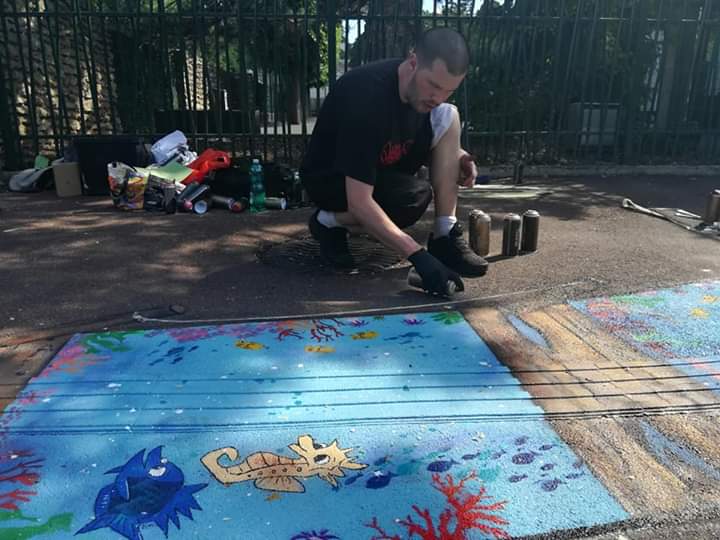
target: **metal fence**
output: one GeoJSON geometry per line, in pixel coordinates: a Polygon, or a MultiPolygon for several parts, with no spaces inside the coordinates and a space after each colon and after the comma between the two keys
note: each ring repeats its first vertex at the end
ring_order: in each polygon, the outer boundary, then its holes
{"type": "Polygon", "coordinates": [[[485,165],[523,160],[527,163],[717,163],[720,156],[720,71],[720,0],[409,0],[0,0],[0,138],[6,167],[25,165],[38,153],[60,155],[74,135],[140,134],[149,142],[176,128],[184,131],[197,151],[209,146],[298,164],[326,91],[343,72],[368,61],[405,54],[421,29],[442,24],[455,27],[466,36],[471,50],[472,68],[452,99],[461,108],[464,142],[485,165]]]}

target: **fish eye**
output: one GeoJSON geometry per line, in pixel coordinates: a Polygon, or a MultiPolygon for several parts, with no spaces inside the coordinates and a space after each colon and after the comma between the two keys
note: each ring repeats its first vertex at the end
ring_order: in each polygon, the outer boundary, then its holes
{"type": "Polygon", "coordinates": [[[151,468],[148,472],[149,475],[153,477],[159,477],[165,474],[166,470],[166,467],[154,467],[156,468],[151,468]]]}
{"type": "Polygon", "coordinates": [[[317,455],[314,459],[315,464],[319,465],[323,465],[328,463],[330,460],[329,456],[324,454],[317,455]]]}
{"type": "Polygon", "coordinates": [[[314,442],[313,441],[313,446],[315,450],[321,449],[325,447],[324,445],[314,442]]]}
{"type": "Polygon", "coordinates": [[[167,458],[162,458],[160,462],[163,464],[167,464],[168,462],[167,458]]]}

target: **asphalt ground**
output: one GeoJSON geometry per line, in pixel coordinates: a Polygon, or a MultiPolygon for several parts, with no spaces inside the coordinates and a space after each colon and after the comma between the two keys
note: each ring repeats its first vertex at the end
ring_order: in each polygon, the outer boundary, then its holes
{"type": "MultiPolygon", "coordinates": [[[[659,219],[621,209],[620,204],[626,196],[642,206],[680,208],[702,214],[708,193],[720,185],[712,177],[527,178],[523,185],[550,191],[540,198],[499,198],[480,193],[461,197],[458,215],[464,221],[472,208],[481,208],[493,216],[490,269],[485,277],[465,280],[466,291],[451,303],[408,288],[406,267],[374,273],[342,274],[323,268],[294,268],[291,263],[270,265],[260,261],[258,254],[307,235],[306,223],[312,209],[234,214],[216,209],[206,215],[130,213],[115,210],[108,199],[100,197],[57,198],[53,192],[33,194],[0,193],[0,349],[2,377],[20,384],[38,371],[73,332],[143,327],[152,328],[190,321],[216,323],[268,317],[293,318],[313,315],[397,312],[406,313],[449,306],[462,310],[493,308],[509,313],[537,310],[572,300],[641,291],[720,277],[720,243],[659,219]],[[539,252],[509,259],[499,258],[503,215],[511,211],[520,213],[531,208],[541,212],[539,252]],[[151,319],[141,323],[132,316],[139,313],[151,319]]],[[[569,531],[552,538],[718,538],[720,507],[690,493],[680,513],[640,513],[627,523],[599,530],[569,531]]],[[[409,232],[423,242],[433,221],[431,212],[409,232]]],[[[588,428],[604,430],[601,419],[588,428]]],[[[633,432],[633,419],[627,419],[627,430],[633,432]]]]}

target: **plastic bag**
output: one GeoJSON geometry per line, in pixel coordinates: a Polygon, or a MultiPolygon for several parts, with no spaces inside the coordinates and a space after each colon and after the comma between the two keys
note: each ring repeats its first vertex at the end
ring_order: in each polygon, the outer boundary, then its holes
{"type": "Polygon", "coordinates": [[[107,165],[108,173],[108,181],[111,197],[115,207],[125,210],[143,209],[144,195],[147,183],[147,177],[131,166],[125,164],[120,162],[112,162],[107,165]]]}
{"type": "Polygon", "coordinates": [[[181,131],[177,130],[159,139],[151,146],[151,152],[156,163],[163,165],[173,160],[185,165],[191,162],[197,158],[197,154],[189,150],[186,137],[181,131]]]}

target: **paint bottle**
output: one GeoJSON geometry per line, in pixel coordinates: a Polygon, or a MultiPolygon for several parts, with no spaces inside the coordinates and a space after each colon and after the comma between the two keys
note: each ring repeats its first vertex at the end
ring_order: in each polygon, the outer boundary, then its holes
{"type": "Polygon", "coordinates": [[[531,253],[537,251],[539,232],[539,224],[540,216],[538,212],[534,210],[527,210],[522,217],[522,230],[520,251],[523,253],[531,253]]]}
{"type": "Polygon", "coordinates": [[[490,216],[483,211],[475,209],[471,211],[468,218],[469,222],[468,226],[469,242],[471,249],[478,255],[483,257],[488,255],[489,251],[491,220],[490,216]]]}
{"type": "Polygon", "coordinates": [[[502,247],[502,255],[506,257],[518,256],[520,243],[520,239],[521,217],[515,213],[511,213],[504,216],[502,247]]]}
{"type": "Polygon", "coordinates": [[[708,197],[705,212],[703,216],[703,223],[710,225],[720,220],[720,189],[715,189],[708,197]]]}
{"type": "MultiPolygon", "coordinates": [[[[425,288],[423,284],[422,279],[415,269],[411,268],[408,274],[407,280],[409,285],[416,288],[428,292],[425,288]]],[[[457,291],[457,287],[454,281],[448,280],[444,289],[441,295],[448,297],[453,297],[457,291]]]]}

